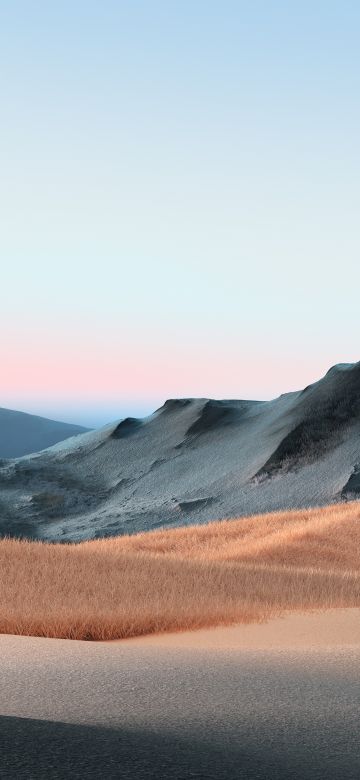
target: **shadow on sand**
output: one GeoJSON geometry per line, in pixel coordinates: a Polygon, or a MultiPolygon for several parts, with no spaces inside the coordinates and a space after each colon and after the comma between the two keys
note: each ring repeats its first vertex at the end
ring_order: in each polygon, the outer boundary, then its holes
{"type": "Polygon", "coordinates": [[[230,739],[227,744],[215,745],[209,741],[179,739],[172,735],[65,723],[14,717],[0,717],[0,780],[32,780],[72,778],[82,780],[86,778],[146,780],[183,780],[193,778],[217,780],[297,780],[337,780],[341,777],[354,780],[359,777],[359,756],[331,753],[328,745],[316,745],[316,733],[313,745],[292,742],[295,735],[288,735],[288,741],[284,743],[283,736],[265,734],[263,743],[254,737],[253,742],[230,739]]]}

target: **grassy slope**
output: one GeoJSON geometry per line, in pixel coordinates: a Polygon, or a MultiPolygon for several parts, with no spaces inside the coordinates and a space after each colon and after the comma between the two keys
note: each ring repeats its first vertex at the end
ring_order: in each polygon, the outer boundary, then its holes
{"type": "Polygon", "coordinates": [[[81,639],[110,639],[168,630],[177,630],[237,622],[260,621],[285,611],[360,605],[360,504],[356,502],[320,509],[285,512],[199,526],[86,542],[76,545],[57,545],[8,539],[0,540],[0,632],[81,639]]]}

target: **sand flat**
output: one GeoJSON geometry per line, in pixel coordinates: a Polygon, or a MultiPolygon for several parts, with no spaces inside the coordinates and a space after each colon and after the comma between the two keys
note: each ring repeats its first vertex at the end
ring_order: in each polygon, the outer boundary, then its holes
{"type": "Polygon", "coordinates": [[[1,675],[0,680],[0,776],[12,780],[34,778],[132,780],[188,780],[193,777],[214,780],[357,780],[360,776],[360,664],[359,609],[348,609],[301,615],[292,615],[261,625],[238,626],[113,642],[89,642],[6,635],[0,636],[1,675]]]}
{"type": "Polygon", "coordinates": [[[262,650],[307,648],[311,649],[331,647],[360,646],[360,609],[355,608],[329,610],[322,612],[290,613],[259,624],[254,623],[230,626],[222,626],[200,630],[157,634],[125,640],[127,645],[146,646],[174,648],[205,649],[262,650]]]}

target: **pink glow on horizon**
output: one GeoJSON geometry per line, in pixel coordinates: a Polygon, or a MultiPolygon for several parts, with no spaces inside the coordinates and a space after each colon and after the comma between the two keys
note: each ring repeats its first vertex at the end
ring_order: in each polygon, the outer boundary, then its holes
{"type": "Polygon", "coordinates": [[[64,405],[76,403],[88,404],[131,399],[135,403],[144,401],[156,403],[169,397],[191,396],[233,398],[254,398],[265,399],[275,397],[281,393],[303,388],[307,384],[320,378],[331,365],[330,355],[321,361],[297,359],[296,355],[286,354],[282,357],[257,353],[247,354],[242,350],[237,354],[230,350],[212,350],[192,346],[184,348],[162,345],[151,351],[139,346],[128,349],[122,345],[118,349],[113,345],[105,351],[97,346],[78,349],[76,344],[72,349],[60,349],[58,345],[51,349],[44,344],[36,349],[2,349],[2,367],[3,371],[0,404],[14,406],[15,402],[28,400],[55,401],[64,405]]]}

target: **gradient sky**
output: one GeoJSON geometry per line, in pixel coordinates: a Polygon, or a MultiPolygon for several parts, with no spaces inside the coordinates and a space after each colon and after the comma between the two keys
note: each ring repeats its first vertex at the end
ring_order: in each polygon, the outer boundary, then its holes
{"type": "Polygon", "coordinates": [[[360,54],[360,6],[358,2],[281,2],[189,0],[158,2],[13,0],[0,4],[0,82],[1,86],[0,209],[1,306],[0,311],[0,405],[94,425],[129,414],[146,414],[172,396],[270,398],[318,379],[333,363],[359,360],[360,54]]]}

